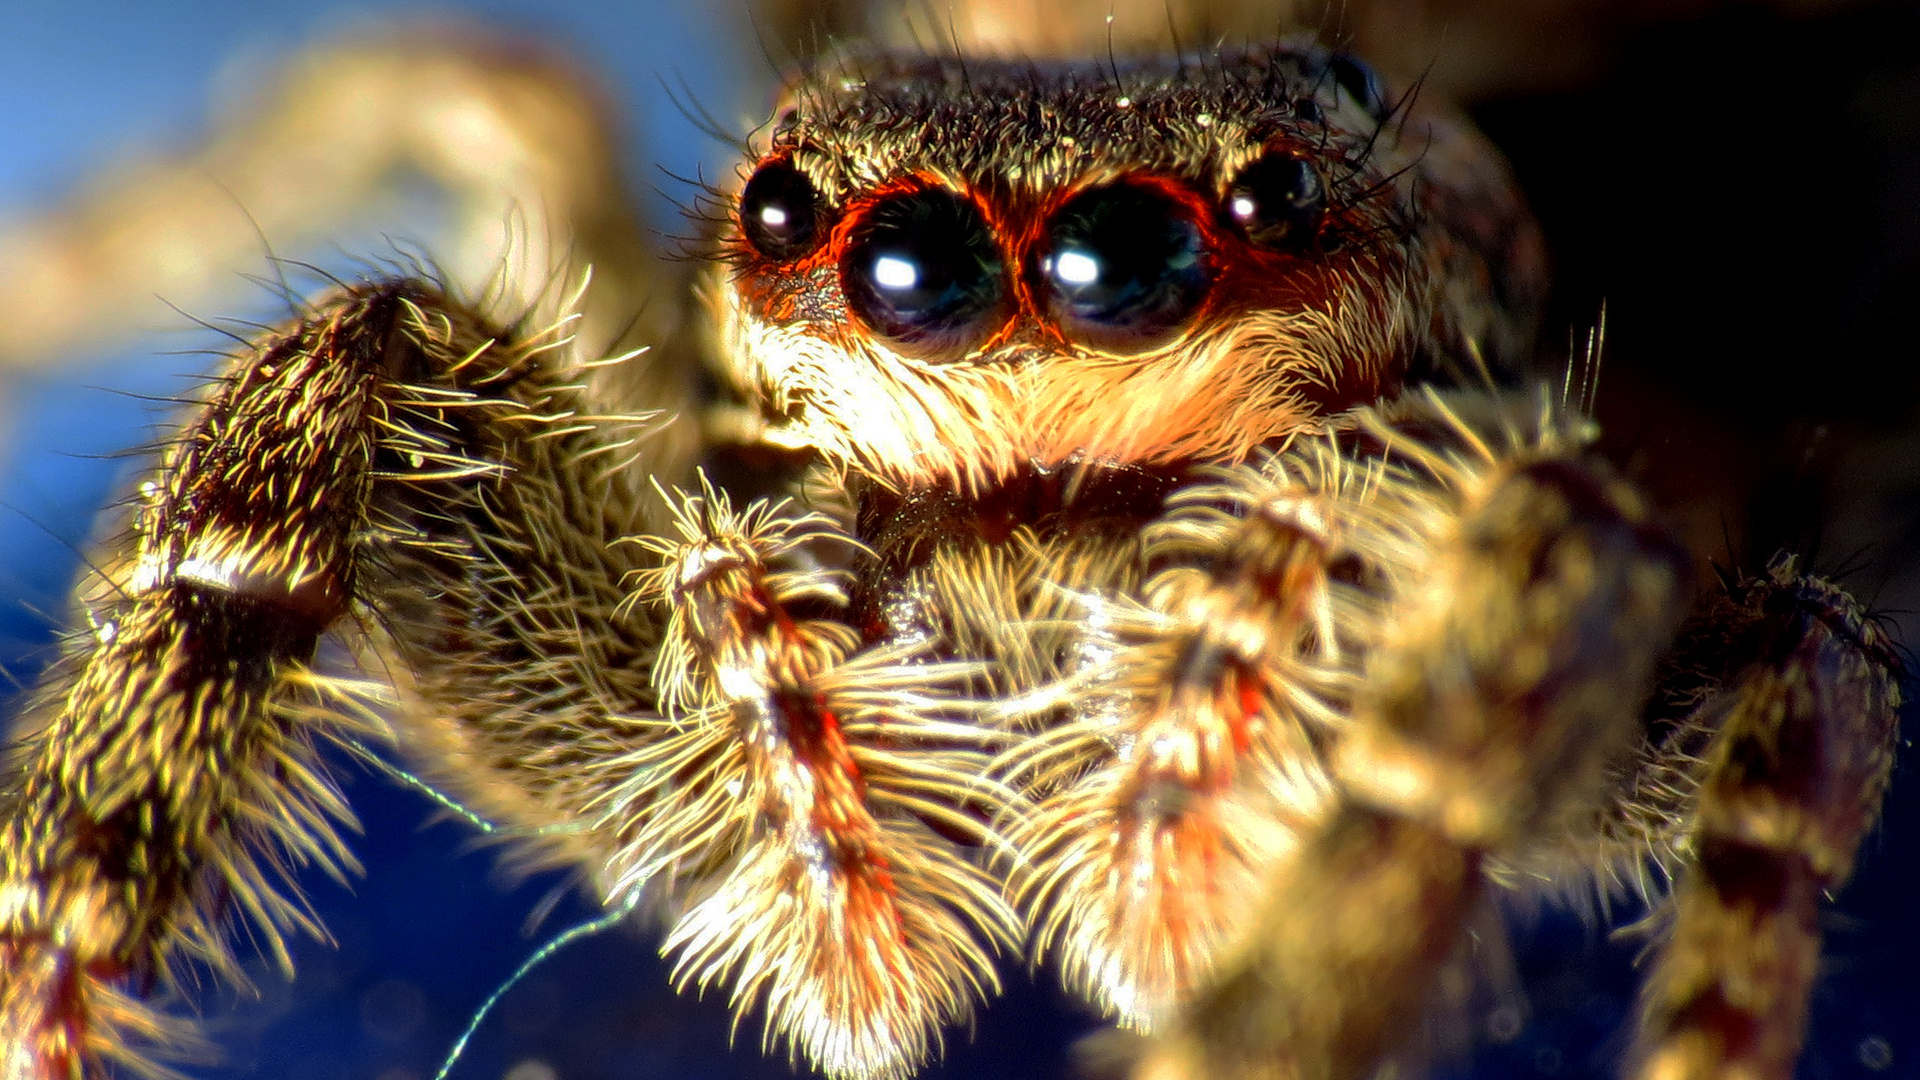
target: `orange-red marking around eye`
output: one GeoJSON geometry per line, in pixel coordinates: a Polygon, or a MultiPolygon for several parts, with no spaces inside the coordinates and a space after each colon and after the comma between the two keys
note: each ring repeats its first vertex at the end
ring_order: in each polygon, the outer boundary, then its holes
{"type": "Polygon", "coordinates": [[[861,331],[852,323],[842,295],[838,272],[856,232],[874,206],[898,195],[934,189],[954,191],[974,204],[1008,268],[1009,317],[987,334],[980,351],[992,351],[1038,334],[1037,344],[1064,348],[1069,340],[1049,316],[1037,290],[1036,266],[1049,241],[1051,218],[1070,200],[1097,186],[1126,185],[1153,191],[1181,209],[1200,232],[1210,287],[1187,321],[1189,330],[1257,309],[1300,310],[1328,302],[1339,274],[1322,259],[1303,258],[1300,252],[1270,249],[1249,241],[1221,219],[1215,196],[1175,177],[1143,172],[1038,193],[987,191],[923,171],[897,177],[864,191],[829,216],[824,240],[804,256],[782,262],[767,259],[742,244],[737,254],[743,266],[738,281],[749,306],[759,317],[778,325],[806,325],[821,334],[861,331]]]}

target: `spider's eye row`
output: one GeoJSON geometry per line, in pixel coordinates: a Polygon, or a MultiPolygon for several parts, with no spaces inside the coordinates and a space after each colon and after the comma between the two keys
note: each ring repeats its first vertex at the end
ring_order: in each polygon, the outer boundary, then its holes
{"type": "Polygon", "coordinates": [[[1008,294],[1004,261],[991,230],[973,203],[954,192],[933,188],[888,196],[865,210],[854,229],[841,264],[843,287],[852,310],[877,333],[909,347],[944,352],[974,344],[989,329],[987,316],[1001,308],[1008,294]]]}
{"type": "Polygon", "coordinates": [[[1123,184],[1092,188],[1070,199],[1050,220],[1046,249],[1039,258],[1038,268],[1053,315],[1069,335],[1096,345],[1115,347],[1140,346],[1180,326],[1198,305],[1210,282],[1205,234],[1183,204],[1152,188],[1123,184]]]}
{"type": "Polygon", "coordinates": [[[1243,169],[1230,185],[1225,202],[1226,215],[1254,242],[1271,247],[1303,247],[1313,242],[1326,209],[1326,184],[1311,162],[1280,152],[1269,152],[1243,169]]]}
{"type": "Polygon", "coordinates": [[[775,161],[761,167],[750,178],[741,193],[739,208],[739,222],[742,235],[760,254],[773,259],[791,259],[810,252],[818,243],[818,193],[812,182],[789,162],[775,161]]]}
{"type": "MultiPolygon", "coordinates": [[[[1312,248],[1327,210],[1327,182],[1310,160],[1273,149],[1236,175],[1219,212],[1203,210],[1193,199],[1150,180],[1126,180],[1083,189],[1053,211],[1032,241],[998,235],[979,205],[966,195],[936,185],[891,191],[849,208],[844,243],[835,243],[842,294],[853,317],[876,335],[921,356],[952,355],[978,346],[1011,316],[1017,297],[1008,264],[1021,263],[1019,283],[1061,335],[1098,348],[1128,351],[1157,346],[1190,320],[1213,286],[1218,255],[1210,250],[1218,213],[1255,244],[1277,248],[1312,248]]],[[[810,181],[788,163],[774,161],[753,174],[740,198],[740,229],[751,245],[768,258],[793,259],[825,242],[818,192],[810,181]]]]}

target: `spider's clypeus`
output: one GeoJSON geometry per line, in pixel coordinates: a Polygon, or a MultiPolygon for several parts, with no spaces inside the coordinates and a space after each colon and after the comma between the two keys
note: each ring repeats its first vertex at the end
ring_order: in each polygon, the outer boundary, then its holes
{"type": "Polygon", "coordinates": [[[1659,910],[1644,1026],[1626,1066],[1657,1076],[1790,1072],[1815,953],[1818,894],[1843,880],[1891,766],[1893,650],[1855,602],[1786,558],[1706,585],[1645,498],[1593,453],[1582,391],[1491,388],[1529,358],[1542,286],[1539,244],[1497,158],[1435,104],[1387,87],[1350,56],[1296,42],[1158,60],[1044,64],[857,52],[820,63],[751,143],[737,183],[713,194],[703,336],[631,316],[630,238],[588,232],[571,253],[597,272],[588,292],[525,222],[504,276],[467,292],[429,275],[344,286],[243,350],[175,439],[81,590],[83,628],[31,704],[0,801],[3,1060],[31,1077],[162,1055],[188,1025],[133,999],[202,964],[230,977],[229,922],[268,944],[306,926],[276,863],[346,861],[315,742],[386,743],[536,863],[576,868],[596,899],[659,913],[684,980],[744,989],[786,1050],[835,1075],[909,1070],[996,985],[994,955],[1041,960],[1096,1007],[1157,1038],[1139,1051],[1142,1076],[1359,1075],[1403,1053],[1493,896],[1607,892],[1617,878],[1678,880],[1659,910]],[[355,679],[306,669],[323,632],[359,657],[355,679]]]}

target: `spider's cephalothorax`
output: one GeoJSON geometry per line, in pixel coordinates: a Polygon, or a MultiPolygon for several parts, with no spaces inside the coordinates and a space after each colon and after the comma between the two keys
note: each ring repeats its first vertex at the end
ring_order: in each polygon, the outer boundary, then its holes
{"type": "Polygon", "coordinates": [[[738,227],[725,240],[729,287],[720,290],[723,375],[757,407],[761,441],[808,447],[860,471],[907,485],[941,481],[969,488],[1070,461],[1156,466],[1189,461],[1234,462],[1346,409],[1393,395],[1413,370],[1512,361],[1525,349],[1541,287],[1539,244],[1497,161],[1472,133],[1406,100],[1388,101],[1373,75],[1351,58],[1304,46],[1126,65],[972,61],[879,56],[845,60],[790,92],[744,188],[738,227]]]}
{"type": "Polygon", "coordinates": [[[736,398],[714,413],[722,454],[796,450],[807,473],[799,485],[867,549],[853,561],[847,608],[868,649],[972,666],[964,696],[1000,756],[978,768],[1004,789],[949,795],[987,826],[982,859],[1045,954],[1102,1007],[1143,1028],[1188,996],[1275,864],[1328,798],[1321,756],[1370,635],[1381,581],[1406,573],[1420,543],[1383,536],[1443,510],[1396,501],[1425,485],[1374,475],[1317,439],[1353,425],[1351,409],[1397,397],[1415,369],[1462,365],[1469,340],[1519,350],[1537,294],[1537,243],[1498,162],[1471,134],[1391,101],[1357,60],[1304,45],[1122,66],[873,56],[841,61],[790,91],[740,190],[716,282],[721,374],[736,398]],[[1477,220],[1458,215],[1460,183],[1475,185],[1477,220]],[[1460,158],[1476,166],[1452,177],[1425,170],[1460,158]],[[1458,274],[1500,289],[1450,290],[1458,274]]]}
{"type": "Polygon", "coordinates": [[[31,701],[0,785],[0,1074],[37,1080],[145,1062],[185,1036],[139,994],[197,964],[238,978],[226,926],[238,917],[271,949],[313,921],[278,880],[293,862],[351,865],[336,826],[347,814],[314,749],[390,735],[420,770],[543,862],[578,866],[608,905],[659,911],[678,978],[765,1011],[768,1036],[835,1077],[903,1076],[996,986],[996,952],[1052,965],[1096,1006],[1155,1038],[1137,1068],[1149,1077],[1361,1077],[1398,1052],[1491,887],[1577,891],[1652,863],[1673,880],[1633,1064],[1651,1078],[1790,1075],[1803,1024],[1819,893],[1844,878],[1886,782],[1895,698],[1891,647],[1849,597],[1785,560],[1688,608],[1691,569],[1637,492],[1596,459],[1573,404],[1487,387],[1525,359],[1541,285],[1539,243],[1495,156],[1447,116],[1391,94],[1352,58],[1303,44],[1150,63],[1045,64],[863,55],[820,68],[797,84],[721,206],[720,258],[706,285],[716,402],[684,400],[684,357],[580,355],[564,317],[501,316],[441,285],[403,277],[342,288],[238,355],[174,440],[80,598],[87,624],[31,701]],[[318,640],[340,635],[394,692],[311,670],[318,640]],[[668,396],[672,420],[629,415],[668,396]]]}

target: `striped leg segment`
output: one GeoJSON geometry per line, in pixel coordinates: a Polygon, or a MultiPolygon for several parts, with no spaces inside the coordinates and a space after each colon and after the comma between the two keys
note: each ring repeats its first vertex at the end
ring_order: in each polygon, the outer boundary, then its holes
{"type": "Polygon", "coordinates": [[[1432,993],[1434,977],[1484,890],[1483,860],[1516,847],[1567,807],[1592,804],[1610,766],[1628,755],[1639,729],[1634,716],[1673,626],[1686,575],[1683,560],[1629,488],[1590,458],[1537,451],[1510,461],[1434,461],[1432,485],[1458,501],[1431,536],[1425,572],[1403,581],[1354,705],[1353,726],[1330,754],[1336,805],[1270,883],[1242,946],[1147,1060],[1140,1075],[1155,1078],[1352,1078],[1367,1075],[1384,1053],[1406,1043],[1432,993]]]}
{"type": "Polygon", "coordinates": [[[830,569],[853,545],[824,518],[782,516],[783,507],[760,503],[736,513],[724,496],[709,488],[680,502],[678,538],[649,541],[664,565],[642,576],[637,596],[663,604],[670,617],[655,676],[669,700],[659,734],[633,765],[637,779],[621,802],[650,810],[621,861],[628,888],[665,878],[677,916],[665,944],[683,984],[727,983],[737,1008],[764,1005],[769,1042],[776,1037],[832,1077],[903,1077],[937,1051],[942,1029],[998,988],[991,953],[1014,942],[1016,920],[968,850],[950,838],[987,839],[982,819],[962,808],[981,800],[1004,803],[982,774],[995,733],[969,722],[957,694],[971,666],[935,663],[907,652],[857,651],[858,635],[838,617],[846,605],[843,576],[830,569]]]}
{"type": "Polygon", "coordinates": [[[1705,753],[1705,769],[1678,887],[1661,916],[1666,931],[1645,989],[1635,1073],[1644,1080],[1786,1080],[1793,1075],[1805,1032],[1807,1004],[1819,957],[1818,909],[1822,898],[1847,880],[1860,840],[1876,818],[1893,762],[1898,701],[1896,657],[1884,633],[1848,595],[1818,578],[1801,575],[1790,558],[1781,558],[1761,580],[1743,583],[1711,612],[1719,656],[1701,658],[1723,675],[1722,688],[1699,706],[1716,732],[1705,753]]]}
{"type": "Polygon", "coordinates": [[[22,1080],[100,1076],[111,1062],[138,1073],[188,1048],[187,1026],[142,999],[206,971],[227,982],[245,984],[230,942],[236,924],[287,969],[287,933],[323,933],[290,884],[296,868],[315,863],[338,877],[354,867],[338,833],[352,818],[321,765],[317,745],[384,735],[368,712],[338,698],[348,683],[317,677],[308,667],[321,635],[342,622],[375,631],[395,616],[373,600],[394,560],[421,557],[477,563],[475,551],[437,529],[505,468],[475,449],[508,445],[512,426],[531,423],[528,406],[499,396],[552,384],[545,357],[557,339],[516,340],[424,282],[391,281],[347,288],[241,354],[168,448],[158,474],[142,487],[125,534],[106,549],[81,597],[92,631],[76,636],[34,697],[0,779],[0,1074],[22,1080]]]}
{"type": "Polygon", "coordinates": [[[1362,558],[1350,548],[1356,518],[1370,511],[1363,476],[1345,466],[1329,442],[1315,441],[1304,451],[1229,470],[1181,494],[1146,534],[1145,560],[1158,568],[1137,600],[1092,593],[1081,598],[1086,631],[1077,651],[1089,661],[1079,676],[1069,718],[1013,751],[997,768],[1034,798],[1034,807],[1009,829],[1009,841],[1021,854],[1011,884],[1020,908],[1034,912],[1038,952],[1059,958],[1066,982],[1132,1027],[1150,1031],[1201,984],[1269,877],[1323,810],[1329,788],[1320,757],[1350,690],[1359,628],[1372,621],[1360,590],[1330,581],[1330,566],[1362,558]]]}

